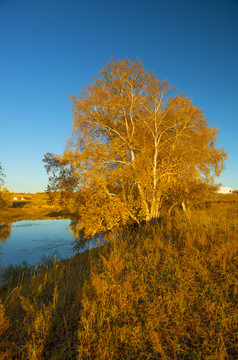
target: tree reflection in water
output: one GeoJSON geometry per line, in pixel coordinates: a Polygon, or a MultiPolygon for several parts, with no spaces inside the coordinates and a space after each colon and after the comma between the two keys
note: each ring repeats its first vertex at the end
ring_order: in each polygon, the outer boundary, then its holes
{"type": "Polygon", "coordinates": [[[12,224],[10,223],[6,224],[0,224],[0,242],[4,242],[9,236],[10,238],[10,236],[12,232],[12,224]]]}
{"type": "Polygon", "coordinates": [[[76,219],[72,219],[68,228],[70,231],[72,237],[75,238],[74,245],[74,251],[78,251],[80,252],[86,250],[90,248],[94,248],[104,244],[106,238],[106,234],[103,234],[102,232],[86,237],[84,232],[81,226],[79,221],[76,219]]]}

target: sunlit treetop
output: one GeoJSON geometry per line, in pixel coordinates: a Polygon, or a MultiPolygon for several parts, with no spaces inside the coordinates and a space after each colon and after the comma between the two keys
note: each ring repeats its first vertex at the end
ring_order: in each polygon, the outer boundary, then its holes
{"type": "Polygon", "coordinates": [[[191,99],[183,95],[176,94],[175,88],[169,85],[167,80],[160,81],[154,73],[144,69],[142,62],[138,60],[123,59],[118,61],[112,60],[99,72],[99,76],[77,96],[72,96],[73,127],[72,135],[62,156],[47,153],[44,160],[49,175],[49,191],[57,190],[67,194],[73,193],[73,206],[79,220],[79,228],[84,230],[87,235],[92,235],[100,231],[111,230],[132,222],[139,223],[158,219],[165,203],[173,204],[188,197],[190,190],[205,184],[212,184],[214,177],[219,175],[224,168],[226,154],[223,149],[218,149],[216,145],[218,129],[210,128],[204,113],[193,105],[191,99]]]}

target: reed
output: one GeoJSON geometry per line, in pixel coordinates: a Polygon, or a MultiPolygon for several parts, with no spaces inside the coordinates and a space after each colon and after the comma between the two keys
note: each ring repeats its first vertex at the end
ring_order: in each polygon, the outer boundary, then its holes
{"type": "Polygon", "coordinates": [[[238,281],[238,248],[237,205],[220,204],[221,206],[204,210],[175,214],[173,218],[164,218],[160,224],[143,227],[135,232],[127,231],[118,239],[100,251],[100,261],[95,262],[91,272],[90,282],[85,285],[82,302],[82,308],[78,333],[79,345],[77,359],[119,359],[123,358],[138,359],[235,359],[238,355],[237,339],[238,333],[238,314],[237,303],[238,281]]]}
{"type": "Polygon", "coordinates": [[[238,359],[238,309],[237,305],[238,285],[238,202],[211,202],[207,208],[194,209],[186,212],[176,212],[170,217],[165,215],[158,224],[143,226],[133,230],[127,228],[103,246],[77,255],[70,260],[50,263],[31,274],[27,274],[18,278],[17,282],[1,287],[0,320],[1,335],[0,346],[0,357],[7,359],[176,359],[238,359]]]}

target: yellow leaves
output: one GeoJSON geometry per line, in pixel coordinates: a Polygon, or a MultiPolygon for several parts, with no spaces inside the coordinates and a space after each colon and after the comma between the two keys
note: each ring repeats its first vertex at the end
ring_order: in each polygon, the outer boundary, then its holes
{"type": "Polygon", "coordinates": [[[0,207],[11,206],[12,202],[13,201],[12,196],[9,190],[5,187],[0,186],[0,207]]]}
{"type": "Polygon", "coordinates": [[[165,199],[177,202],[182,196],[186,197],[192,183],[204,178],[208,181],[222,170],[226,155],[224,151],[216,149],[216,138],[217,130],[208,127],[208,123],[202,111],[193,105],[191,99],[183,95],[171,96],[172,87],[168,84],[167,80],[159,81],[155,74],[145,70],[141,61],[128,59],[112,60],[100,71],[99,76],[77,97],[72,95],[73,127],[72,136],[65,151],[62,156],[45,156],[46,168],[54,174],[50,179],[50,190],[59,189],[68,194],[78,191],[84,197],[83,204],[75,205],[82,227],[87,231],[87,235],[92,235],[99,231],[110,231],[128,222],[140,222],[158,218],[165,199]]]}

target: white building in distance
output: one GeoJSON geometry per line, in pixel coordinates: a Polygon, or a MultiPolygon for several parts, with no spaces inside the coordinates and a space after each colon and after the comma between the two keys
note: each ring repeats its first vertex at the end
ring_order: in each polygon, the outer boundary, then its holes
{"type": "Polygon", "coordinates": [[[218,188],[217,192],[220,194],[231,194],[233,191],[230,187],[222,186],[218,188]]]}

